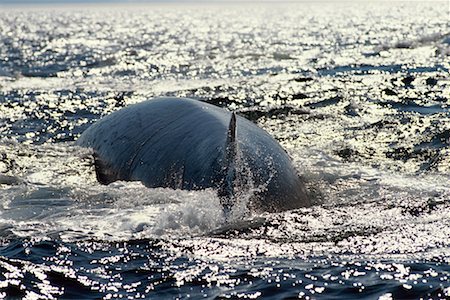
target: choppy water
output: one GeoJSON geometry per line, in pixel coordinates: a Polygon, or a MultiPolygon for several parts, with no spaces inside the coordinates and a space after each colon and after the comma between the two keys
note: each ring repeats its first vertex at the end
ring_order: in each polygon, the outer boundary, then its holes
{"type": "Polygon", "coordinates": [[[442,299],[450,297],[450,35],[448,2],[423,3],[314,3],[251,5],[160,5],[117,7],[0,8],[0,298],[214,298],[321,298],[442,299]],[[226,225],[214,190],[197,192],[146,188],[139,183],[118,182],[105,187],[96,182],[91,151],[75,147],[73,141],[97,119],[127,105],[162,95],[188,96],[237,111],[270,132],[289,152],[306,181],[315,206],[277,214],[257,214],[241,206],[233,212],[233,221],[226,225]]]}

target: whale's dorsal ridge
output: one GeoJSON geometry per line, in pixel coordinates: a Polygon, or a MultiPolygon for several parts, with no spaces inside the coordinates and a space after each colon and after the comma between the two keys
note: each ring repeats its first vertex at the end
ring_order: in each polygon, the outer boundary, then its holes
{"type": "Polygon", "coordinates": [[[228,128],[227,137],[227,147],[231,145],[236,143],[236,116],[235,112],[232,112],[232,114],[228,128]]]}
{"type": "Polygon", "coordinates": [[[227,137],[225,146],[224,161],[224,165],[223,170],[225,174],[219,190],[219,194],[221,198],[221,201],[226,211],[231,209],[232,203],[232,199],[235,194],[234,186],[234,182],[236,175],[236,155],[237,155],[236,118],[235,112],[232,112],[227,132],[227,137]]]}

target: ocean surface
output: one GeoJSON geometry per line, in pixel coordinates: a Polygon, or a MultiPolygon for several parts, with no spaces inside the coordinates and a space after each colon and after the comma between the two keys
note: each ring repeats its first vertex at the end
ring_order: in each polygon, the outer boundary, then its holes
{"type": "Polygon", "coordinates": [[[423,2],[247,4],[152,4],[140,6],[0,6],[0,298],[52,299],[61,298],[92,299],[201,299],[450,299],[450,6],[445,2],[423,2]],[[289,153],[304,179],[314,206],[280,213],[263,213],[247,210],[245,194],[226,223],[218,198],[214,190],[192,191],[147,188],[137,182],[118,182],[105,186],[96,182],[92,151],[75,146],[76,138],[96,120],[121,108],[154,97],[171,95],[194,98],[238,112],[271,133],[289,153]]]}

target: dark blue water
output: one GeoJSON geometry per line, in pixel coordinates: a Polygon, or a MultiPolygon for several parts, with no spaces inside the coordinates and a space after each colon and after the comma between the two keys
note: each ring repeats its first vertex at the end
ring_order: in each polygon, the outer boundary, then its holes
{"type": "Polygon", "coordinates": [[[445,299],[450,297],[450,85],[449,81],[450,55],[447,2],[417,3],[344,3],[252,4],[112,6],[0,7],[0,298],[50,299],[55,298],[95,299],[137,298],[276,299],[445,299]],[[122,107],[158,96],[180,96],[194,98],[238,112],[271,133],[289,153],[306,182],[313,207],[274,214],[251,211],[246,205],[250,195],[243,194],[226,224],[216,191],[188,191],[147,188],[136,182],[118,182],[104,187],[96,181],[92,152],[73,145],[80,134],[98,119],[122,107]]]}
{"type": "Polygon", "coordinates": [[[388,294],[397,299],[426,298],[445,298],[443,287],[448,281],[449,266],[442,263],[433,261],[410,260],[393,262],[380,260],[368,261],[334,259],[329,257],[296,259],[260,259],[257,263],[237,265],[223,264],[219,266],[214,262],[197,260],[186,256],[168,257],[155,240],[141,239],[111,244],[103,242],[87,241],[76,244],[70,244],[58,242],[42,242],[23,248],[23,241],[16,241],[1,250],[10,259],[1,261],[2,281],[7,287],[2,289],[9,297],[26,297],[31,291],[44,297],[96,299],[100,296],[116,298],[122,297],[137,298],[145,297],[170,298],[231,298],[289,298],[324,297],[328,299],[355,298],[361,297],[376,298],[388,294]]]}

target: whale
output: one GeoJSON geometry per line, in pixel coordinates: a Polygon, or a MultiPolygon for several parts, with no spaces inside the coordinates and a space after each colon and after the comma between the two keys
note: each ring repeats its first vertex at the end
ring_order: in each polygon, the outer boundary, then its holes
{"type": "Polygon", "coordinates": [[[195,99],[166,97],[151,99],[127,106],[104,117],[89,126],[77,139],[76,144],[83,147],[92,148],[93,152],[96,177],[101,184],[109,184],[115,181],[139,181],[149,188],[159,187],[186,190],[199,190],[211,188],[216,190],[225,211],[231,211],[237,198],[243,195],[249,195],[249,205],[252,209],[271,212],[277,212],[304,207],[311,205],[304,182],[293,164],[289,155],[272,136],[252,122],[228,110],[195,99]]]}

